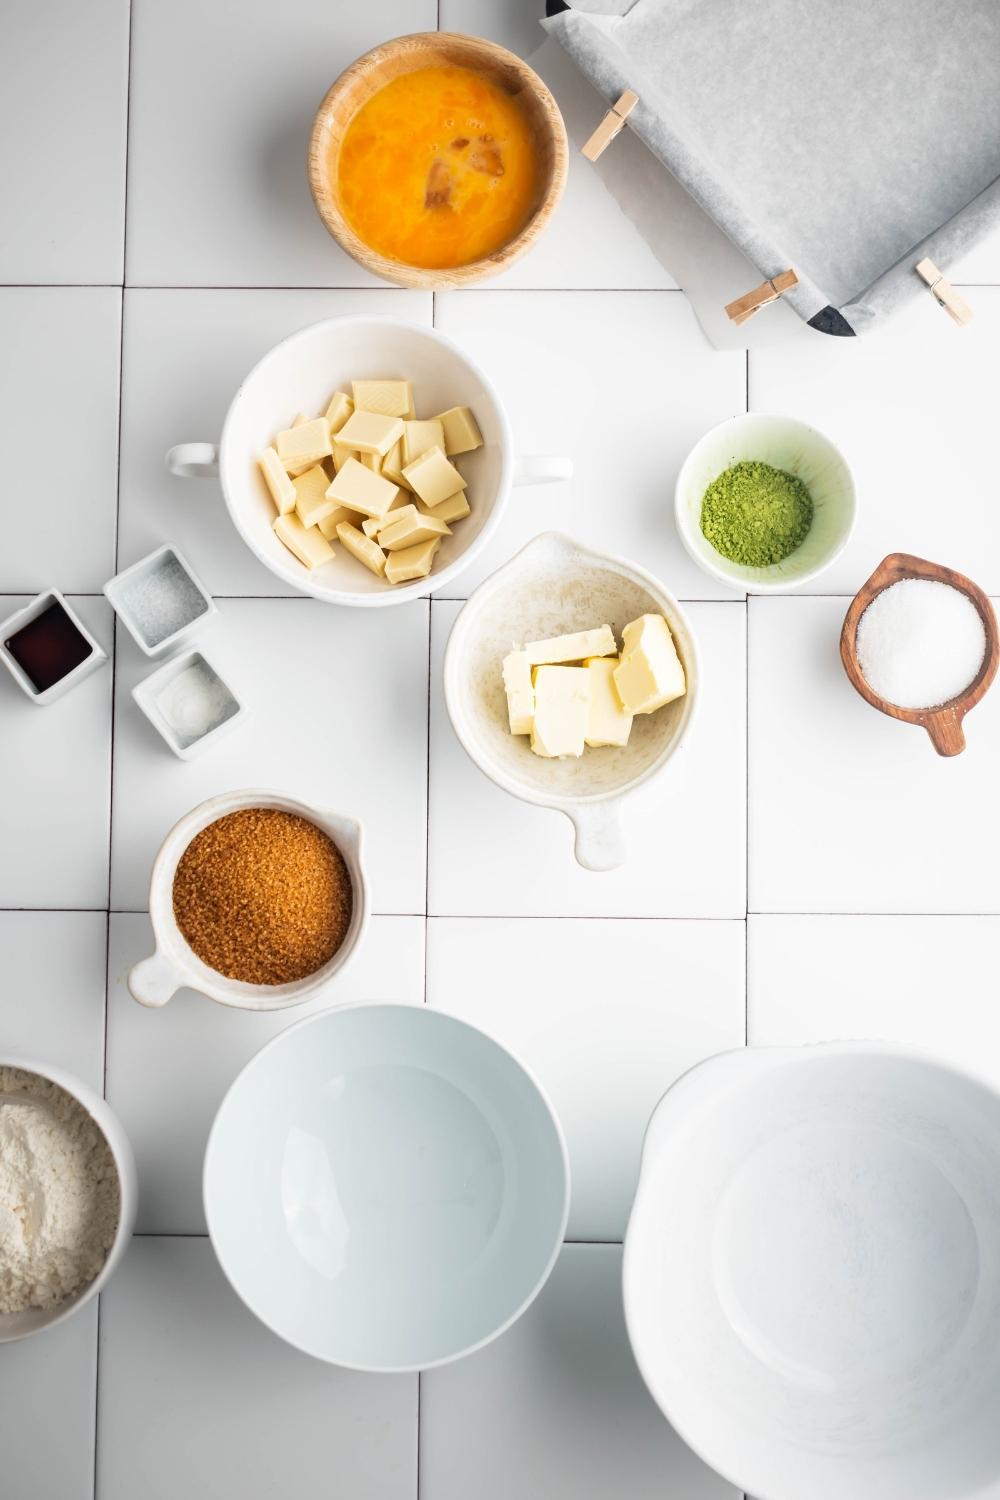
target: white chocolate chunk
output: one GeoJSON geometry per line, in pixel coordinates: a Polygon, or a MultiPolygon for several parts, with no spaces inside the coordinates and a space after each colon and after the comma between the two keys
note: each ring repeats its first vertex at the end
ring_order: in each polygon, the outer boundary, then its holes
{"type": "Polygon", "coordinates": [[[433,510],[418,499],[415,504],[419,513],[426,516],[432,516],[447,523],[452,523],[463,519],[471,513],[466,490],[459,490],[454,495],[439,503],[433,510]]]}
{"type": "Polygon", "coordinates": [[[349,523],[341,523],[337,529],[338,538],[346,549],[375,574],[381,576],[386,570],[386,556],[375,542],[349,523]]]}
{"type": "Polygon", "coordinates": [[[267,447],[259,457],[258,464],[279,514],[285,514],[294,509],[296,501],[296,493],[292,482],[273,447],[267,447]]]}
{"type": "Polygon", "coordinates": [[[412,420],[404,421],[403,445],[403,461],[404,467],[414,462],[432,447],[440,447],[444,452],[444,432],[442,424],[436,419],[429,420],[412,420]]]}
{"type": "Polygon", "coordinates": [[[667,623],[662,615],[646,614],[624,627],[620,665],[614,670],[614,683],[624,707],[634,714],[649,714],[686,692],[685,674],[667,623]]]}
{"type": "Polygon", "coordinates": [[[577,662],[592,656],[617,655],[617,647],[611,626],[605,624],[600,627],[524,644],[523,649],[532,665],[577,662]]]}
{"type": "Polygon", "coordinates": [[[380,460],[403,435],[403,424],[400,418],[361,410],[356,409],[340,429],[337,436],[340,443],[361,452],[377,454],[380,460]]]}
{"type": "Polygon", "coordinates": [[[364,535],[377,540],[378,532],[385,526],[385,518],[379,517],[374,518],[370,517],[365,517],[361,523],[361,529],[364,535]]]}
{"type": "Polygon", "coordinates": [[[388,553],[384,571],[390,583],[402,583],[425,577],[430,573],[434,555],[441,541],[441,537],[433,537],[422,542],[401,550],[388,553]]]}
{"type": "Polygon", "coordinates": [[[617,657],[589,657],[583,664],[590,674],[590,703],[585,740],[587,747],[626,746],[632,729],[633,714],[624,708],[614,684],[613,675],[619,663],[617,657]]]}
{"type": "Polygon", "coordinates": [[[412,382],[408,380],[382,379],[351,381],[355,410],[402,418],[412,417],[414,411],[412,382]]]}
{"type": "Polygon", "coordinates": [[[296,497],[295,511],[303,525],[307,528],[316,525],[336,507],[336,502],[326,497],[330,480],[322,465],[317,464],[311,467],[293,481],[296,497]]]}
{"type": "Polygon", "coordinates": [[[304,413],[300,411],[293,420],[290,427],[293,429],[297,428],[305,424],[309,419],[304,413]]]}
{"type": "Polygon", "coordinates": [[[359,451],[357,455],[358,461],[360,462],[373,473],[381,473],[381,460],[378,454],[363,451],[359,451]]]}
{"type": "Polygon", "coordinates": [[[444,449],[449,456],[469,451],[482,446],[483,439],[475,417],[467,406],[451,408],[434,419],[441,423],[444,431],[444,449]]]}
{"type": "Polygon", "coordinates": [[[533,753],[546,758],[577,757],[583,754],[590,704],[590,674],[588,669],[545,664],[539,667],[534,680],[535,701],[530,744],[533,753]]]}
{"type": "Polygon", "coordinates": [[[342,444],[336,441],[332,441],[332,460],[335,473],[339,472],[348,459],[352,457],[356,458],[359,456],[357,451],[342,444]]]}
{"type": "Polygon", "coordinates": [[[335,555],[334,550],[328,541],[316,527],[306,529],[293,512],[275,518],[273,528],[277,536],[305,567],[312,569],[330,561],[335,555]]]}
{"type": "Polygon", "coordinates": [[[379,546],[390,552],[402,550],[435,537],[440,538],[451,534],[450,527],[433,517],[422,517],[414,507],[405,507],[395,521],[391,512],[387,518],[390,523],[379,532],[379,546]],[[413,512],[407,516],[406,511],[413,512]]]}
{"type": "Polygon", "coordinates": [[[503,682],[507,700],[510,734],[530,734],[533,726],[535,698],[531,666],[524,651],[513,651],[503,659],[502,670],[503,682]]]}
{"type": "Polygon", "coordinates": [[[329,424],[331,437],[340,431],[343,426],[354,411],[354,402],[344,393],[338,390],[334,392],[328,405],[325,415],[329,424]]]}
{"type": "Polygon", "coordinates": [[[461,474],[449,461],[440,447],[432,447],[412,464],[404,466],[403,475],[409,485],[426,505],[433,508],[460,490],[465,488],[465,481],[461,474]]]}
{"type": "Polygon", "coordinates": [[[399,439],[389,451],[382,460],[381,473],[392,482],[407,490],[411,488],[402,474],[403,460],[403,440],[399,439]]]}
{"type": "Polygon", "coordinates": [[[344,506],[338,505],[317,523],[320,531],[326,539],[331,540],[336,536],[337,526],[343,522],[356,525],[360,517],[359,513],[344,506]]]}
{"type": "Polygon", "coordinates": [[[274,445],[279,456],[286,468],[290,465],[312,465],[331,453],[329,425],[324,416],[305,421],[301,424],[278,433],[274,445]]]}
{"type": "Polygon", "coordinates": [[[327,497],[337,504],[343,505],[369,516],[383,516],[388,512],[399,493],[399,489],[380,475],[373,473],[353,457],[345,462],[327,490],[327,497]]]}

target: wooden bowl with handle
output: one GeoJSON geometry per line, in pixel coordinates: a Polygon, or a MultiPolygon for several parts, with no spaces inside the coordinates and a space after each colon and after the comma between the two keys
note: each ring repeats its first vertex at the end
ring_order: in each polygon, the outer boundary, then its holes
{"type": "Polygon", "coordinates": [[[330,88],[317,112],[310,140],[308,159],[309,184],[319,213],[331,235],[360,265],[381,278],[410,288],[443,289],[458,287],[499,274],[531,247],[550,219],[563,190],[567,168],[567,140],[563,120],[553,96],[537,74],[515,54],[487,40],[459,34],[431,32],[408,35],[377,46],[350,65],[330,88]],[[523,228],[508,242],[489,255],[456,267],[440,269],[413,266],[384,257],[361,240],[342,213],[337,193],[336,162],[347,127],[362,106],[385,85],[402,74],[427,67],[444,65],[464,67],[484,75],[511,95],[516,95],[531,127],[539,157],[539,195],[533,211],[523,228]]]}
{"type": "Polygon", "coordinates": [[[995,614],[988,596],[967,577],[947,567],[904,553],[894,553],[884,558],[852,601],[842,627],[840,647],[844,668],[855,689],[872,706],[900,721],[921,726],[926,730],[938,754],[951,757],[963,751],[966,744],[962,721],[967,713],[981,700],[996,675],[1000,658],[1000,635],[995,614]],[[857,657],[857,632],[861,616],[879,593],[905,579],[918,579],[946,584],[966,595],[979,613],[986,634],[986,651],[978,673],[962,693],[940,705],[924,708],[905,708],[888,701],[874,692],[864,677],[857,657]]]}

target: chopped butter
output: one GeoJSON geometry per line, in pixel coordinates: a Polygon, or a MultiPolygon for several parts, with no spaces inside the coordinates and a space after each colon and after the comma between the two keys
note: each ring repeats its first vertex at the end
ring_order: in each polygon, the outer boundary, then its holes
{"type": "Polygon", "coordinates": [[[576,662],[594,656],[617,655],[617,646],[612,628],[606,624],[596,628],[529,643],[523,647],[531,665],[576,662]]]}
{"type": "Polygon", "coordinates": [[[503,682],[507,700],[510,734],[530,734],[533,726],[535,698],[531,666],[525,653],[515,650],[504,657],[502,666],[503,682]]]}
{"type": "Polygon", "coordinates": [[[583,755],[590,703],[590,674],[587,668],[547,665],[541,666],[535,675],[534,686],[535,701],[530,746],[533,753],[548,758],[583,755]]]}
{"type": "Polygon", "coordinates": [[[590,675],[590,703],[585,740],[587,747],[626,746],[632,729],[633,715],[623,706],[612,677],[619,664],[617,656],[589,657],[584,663],[590,675]]]}
{"type": "Polygon", "coordinates": [[[624,707],[633,714],[650,714],[686,692],[685,674],[667,623],[662,615],[646,614],[624,627],[620,664],[614,671],[614,683],[624,707]]]}

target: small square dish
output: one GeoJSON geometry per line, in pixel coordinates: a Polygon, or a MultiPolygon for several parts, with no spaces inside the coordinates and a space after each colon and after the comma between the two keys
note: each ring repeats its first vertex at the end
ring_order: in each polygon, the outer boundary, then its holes
{"type": "Polygon", "coordinates": [[[200,651],[192,650],[177,655],[137,684],[132,691],[133,700],[178,758],[188,760],[200,755],[244,718],[248,710],[216,668],[200,651]]]}
{"type": "Polygon", "coordinates": [[[0,658],[15,681],[29,699],[39,707],[51,704],[107,660],[106,653],[57,589],[46,589],[0,624],[0,658]]]}
{"type": "Polygon", "coordinates": [[[171,545],[164,544],[115,576],[104,585],[104,594],[144,654],[151,658],[162,657],[201,627],[217,612],[214,602],[181,553],[171,545]]]}

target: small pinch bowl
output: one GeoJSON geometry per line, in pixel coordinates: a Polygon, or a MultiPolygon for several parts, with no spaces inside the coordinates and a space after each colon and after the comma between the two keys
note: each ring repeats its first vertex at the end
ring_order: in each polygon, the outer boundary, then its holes
{"type": "Polygon", "coordinates": [[[652,575],[628,561],[585,548],[567,536],[550,531],[539,535],[472,593],[455,622],[446,651],[443,681],[447,708],[457,736],[470,758],[499,787],[524,801],[563,812],[575,826],[575,858],[585,868],[598,871],[618,868],[627,858],[620,813],[624,798],[663,773],[691,727],[698,698],[700,671],[693,631],[677,600],[652,575]],[[525,736],[511,736],[500,664],[514,644],[609,623],[620,641],[623,626],[644,613],[660,613],[666,618],[686,675],[686,694],[653,714],[636,716],[627,746],[587,749],[579,759],[546,759],[532,754],[525,736]]]}
{"type": "Polygon", "coordinates": [[[287,1029],[265,1046],[240,1073],[219,1107],[206,1148],[203,1184],[208,1231],[223,1269],[241,1299],[273,1332],[309,1355],[344,1367],[390,1374],[432,1368],[480,1348],[513,1324],[542,1288],[561,1249],[569,1207],[569,1165],[560,1123],[537,1081],[514,1055],[469,1023],[422,1004],[364,1003],[323,1011],[287,1029]]]}
{"type": "Polygon", "coordinates": [[[74,1075],[56,1066],[28,1057],[5,1053],[0,1056],[0,1066],[17,1068],[49,1080],[70,1094],[94,1121],[110,1148],[117,1172],[120,1192],[119,1218],[114,1238],[102,1267],[95,1278],[72,1296],[50,1308],[34,1309],[0,1315],[0,1344],[24,1338],[60,1323],[72,1316],[104,1287],[122,1258],[131,1238],[138,1201],[137,1173],[130,1143],[122,1125],[103,1098],[74,1075]]]}
{"type": "Polygon", "coordinates": [[[562,194],[567,173],[567,141],[564,123],[555,99],[537,74],[517,55],[490,41],[462,34],[433,32],[408,35],[383,43],[357,59],[336,80],[324,98],[315,117],[308,153],[309,181],[316,207],[328,231],[354,260],[380,278],[408,287],[445,289],[462,286],[500,274],[531,247],[549,221],[562,194]],[[442,269],[416,267],[384,257],[361,240],[343,215],[328,166],[332,156],[338,152],[349,124],[368,99],[396,77],[424,67],[446,64],[464,67],[483,74],[508,93],[518,96],[532,129],[539,154],[541,180],[538,201],[528,222],[509,242],[491,254],[461,266],[442,269]]]}
{"type": "Polygon", "coordinates": [[[154,953],[131,968],[126,981],[134,999],[150,1008],[164,1005],[180,987],[187,986],[224,1005],[254,1011],[278,1010],[297,1005],[331,985],[357,951],[366,933],[370,911],[370,894],[362,857],[363,829],[359,821],[268,790],[246,789],[209,798],[179,820],[167,835],[154,861],[151,876],[149,906],[156,945],[154,953]],[[212,822],[239,809],[256,807],[278,809],[301,816],[328,834],[344,858],[353,889],[352,919],[342,944],[322,968],[299,980],[279,985],[253,984],[228,978],[199,959],[180,932],[173,910],[173,884],[178,862],[193,838],[212,822]]]}
{"type": "Polygon", "coordinates": [[[675,489],[675,518],[679,536],[690,557],[705,573],[739,590],[754,593],[776,593],[803,586],[825,571],[845,548],[853,532],[856,516],[856,491],[851,471],[836,445],[820,431],[801,421],[779,414],[748,413],[730,419],[709,430],[694,446],[680,470],[675,489]],[[757,460],[797,476],[808,487],[815,508],[812,525],[801,545],[781,562],[761,568],[739,565],[720,554],[703,535],[700,524],[703,495],[709,484],[734,463],[757,460]]]}
{"type": "Polygon", "coordinates": [[[906,553],[893,553],[884,558],[853,599],[845,618],[840,637],[840,652],[846,674],[857,692],[872,706],[893,719],[925,728],[938,755],[954,757],[966,748],[963,718],[983,697],[995,678],[1000,662],[1000,633],[995,612],[987,595],[966,576],[946,567],[906,553]],[[922,709],[905,708],[890,702],[874,692],[864,677],[857,657],[857,632],[862,615],[879,593],[903,579],[919,579],[947,584],[966,595],[979,613],[986,634],[986,652],[979,672],[962,694],[940,705],[922,709]]]}

